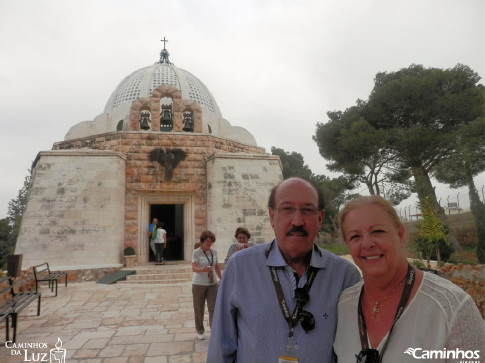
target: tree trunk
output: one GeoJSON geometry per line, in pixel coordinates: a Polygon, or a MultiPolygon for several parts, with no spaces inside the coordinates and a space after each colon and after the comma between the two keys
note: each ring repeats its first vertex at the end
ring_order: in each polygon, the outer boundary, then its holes
{"type": "Polygon", "coordinates": [[[466,178],[469,191],[470,209],[475,221],[475,225],[477,238],[477,244],[476,249],[477,257],[480,263],[485,263],[485,204],[480,201],[479,195],[473,180],[473,176],[466,170],[466,178]]]}
{"type": "Polygon", "coordinates": [[[445,213],[443,208],[439,204],[437,200],[434,188],[431,183],[428,172],[424,168],[422,165],[411,167],[411,169],[415,182],[419,201],[422,203],[425,198],[427,198],[431,207],[435,210],[438,216],[445,226],[448,231],[447,237],[449,242],[453,246],[455,250],[462,251],[462,247],[457,240],[449,228],[449,224],[445,213]]]}

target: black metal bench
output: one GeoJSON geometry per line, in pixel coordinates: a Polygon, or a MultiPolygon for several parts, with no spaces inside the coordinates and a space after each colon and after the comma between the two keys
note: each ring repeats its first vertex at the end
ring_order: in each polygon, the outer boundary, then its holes
{"type": "Polygon", "coordinates": [[[41,294],[33,291],[21,292],[15,293],[14,284],[14,279],[11,277],[4,277],[0,279],[0,322],[4,320],[6,321],[6,341],[10,341],[9,336],[9,321],[11,317],[11,324],[13,331],[13,337],[12,342],[16,342],[16,337],[18,318],[18,313],[27,307],[32,302],[37,299],[37,315],[40,315],[41,294]]]}
{"type": "Polygon", "coordinates": [[[48,285],[52,293],[55,285],[55,296],[57,296],[58,285],[58,281],[64,278],[65,280],[65,285],[67,288],[67,273],[60,271],[50,271],[49,265],[48,263],[44,263],[33,267],[34,276],[36,281],[36,292],[38,292],[38,284],[41,282],[48,282],[48,285]]]}

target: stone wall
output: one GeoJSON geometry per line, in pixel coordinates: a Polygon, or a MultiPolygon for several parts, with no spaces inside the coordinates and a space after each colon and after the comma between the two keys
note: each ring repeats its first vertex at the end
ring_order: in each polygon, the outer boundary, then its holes
{"type": "Polygon", "coordinates": [[[85,150],[41,151],[34,164],[31,190],[16,245],[15,254],[23,254],[22,265],[24,269],[49,261],[51,269],[62,269],[74,266],[95,267],[120,264],[124,226],[125,184],[125,158],[122,154],[107,150],[85,150]]]}
{"type": "Polygon", "coordinates": [[[237,227],[247,227],[251,234],[251,241],[257,244],[269,241],[275,237],[270,224],[267,203],[271,189],[282,180],[280,157],[268,155],[230,154],[217,154],[208,159],[207,166],[208,183],[207,192],[207,211],[209,216],[207,224],[207,228],[216,234],[217,243],[213,246],[218,252],[219,260],[223,261],[231,244],[235,241],[234,234],[237,227]]]}
{"type": "Polygon", "coordinates": [[[456,265],[450,264],[445,264],[439,271],[440,276],[449,280],[457,285],[467,292],[472,297],[484,319],[485,319],[485,265],[466,265],[460,264],[456,265]]]}
{"type": "MultiPolygon", "coordinates": [[[[142,208],[147,209],[147,204],[180,203],[185,203],[190,209],[192,221],[185,236],[191,239],[185,242],[185,251],[191,251],[201,232],[208,228],[208,190],[207,161],[215,155],[237,155],[232,160],[237,169],[238,163],[248,159],[243,155],[252,155],[254,165],[260,162],[269,167],[264,148],[244,144],[228,139],[218,137],[208,134],[176,132],[167,133],[150,131],[121,131],[56,143],[53,148],[59,150],[86,148],[115,151],[126,156],[125,180],[126,186],[124,216],[124,246],[133,246],[137,252],[140,262],[145,262],[147,254],[146,249],[147,239],[146,232],[149,216],[142,208]],[[164,179],[164,167],[157,162],[149,160],[149,153],[156,148],[164,150],[179,148],[186,152],[187,156],[174,171],[170,182],[164,179]],[[157,196],[159,202],[153,202],[157,196]],[[256,160],[259,154],[261,161],[256,160]]],[[[281,179],[281,167],[277,165],[278,172],[270,172],[276,183],[281,179]]],[[[259,167],[261,181],[266,179],[264,168],[259,167]]],[[[250,164],[246,160],[243,168],[250,164]]],[[[231,222],[231,229],[237,227],[231,222]]],[[[191,259],[186,254],[185,259],[191,259]]],[[[268,192],[266,187],[263,192],[268,192]]],[[[253,182],[257,179],[252,177],[253,182]]],[[[255,175],[255,171],[250,174],[255,175]]]]}

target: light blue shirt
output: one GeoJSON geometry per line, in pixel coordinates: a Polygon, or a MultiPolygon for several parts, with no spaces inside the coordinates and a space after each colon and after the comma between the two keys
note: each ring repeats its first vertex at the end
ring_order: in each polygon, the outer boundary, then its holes
{"type": "MultiPolygon", "coordinates": [[[[277,363],[279,355],[289,355],[286,348],[288,340],[288,324],[284,317],[279,304],[268,266],[276,266],[283,292],[291,313],[296,303],[293,297],[295,280],[291,281],[285,261],[275,241],[267,259],[264,252],[270,247],[268,243],[243,250],[232,256],[225,268],[219,289],[212,323],[207,362],[214,363],[224,362],[253,363],[258,362],[277,363]]],[[[291,355],[298,357],[300,363],[328,363],[336,361],[332,348],[337,324],[337,305],[340,292],[360,281],[360,275],[355,266],[346,260],[320,248],[321,255],[313,249],[310,265],[319,269],[309,294],[309,301],[303,308],[315,316],[315,328],[306,334],[299,323],[295,326],[291,355]]],[[[304,273],[297,286],[302,287],[307,280],[304,273]]]]}

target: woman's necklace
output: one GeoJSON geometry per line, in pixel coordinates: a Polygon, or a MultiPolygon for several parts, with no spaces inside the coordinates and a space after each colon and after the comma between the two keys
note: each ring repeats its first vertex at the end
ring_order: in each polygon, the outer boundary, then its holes
{"type": "Polygon", "coordinates": [[[390,296],[403,284],[406,279],[405,277],[401,282],[392,289],[390,293],[385,296],[379,301],[377,300],[369,293],[369,297],[373,300],[375,300],[374,307],[373,305],[371,317],[373,319],[375,318],[375,314],[380,312],[379,306],[380,306],[382,302],[383,302],[390,296]]]}

